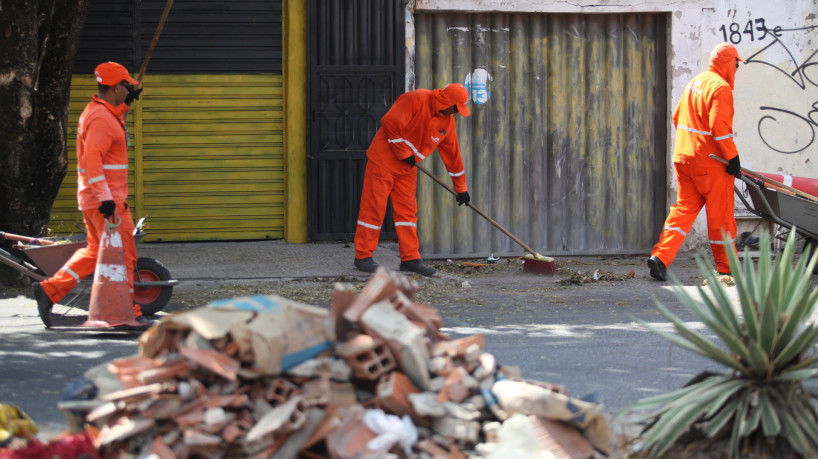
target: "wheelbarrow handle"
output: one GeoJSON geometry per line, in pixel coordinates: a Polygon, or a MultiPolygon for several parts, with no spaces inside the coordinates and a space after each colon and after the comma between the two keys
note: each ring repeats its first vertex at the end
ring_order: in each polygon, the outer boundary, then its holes
{"type": "MultiPolygon", "coordinates": [[[[466,205],[494,226],[505,234],[529,253],[536,257],[540,255],[496,221],[469,202],[466,205]]],[[[455,196],[457,196],[456,192],[444,182],[427,170],[421,166],[416,164],[415,167],[455,196]]]]}
{"type": "Polygon", "coordinates": [[[33,238],[0,231],[0,237],[5,239],[23,242],[29,243],[35,245],[52,245],[56,243],[55,241],[37,238],[33,238]]]}
{"type": "MultiPolygon", "coordinates": [[[[818,197],[812,195],[786,185],[775,180],[742,167],[741,168],[742,172],[752,177],[768,183],[794,194],[812,201],[814,202],[818,202],[818,197]]],[[[709,157],[726,165],[728,161],[711,153],[709,157]]]]}

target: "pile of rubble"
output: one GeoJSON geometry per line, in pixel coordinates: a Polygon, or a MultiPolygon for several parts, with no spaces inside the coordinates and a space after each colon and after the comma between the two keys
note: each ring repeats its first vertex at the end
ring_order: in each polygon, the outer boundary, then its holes
{"type": "Polygon", "coordinates": [[[592,457],[596,450],[609,455],[611,446],[607,420],[599,404],[569,397],[563,387],[523,380],[517,368],[500,365],[484,349],[485,340],[481,334],[455,340],[441,332],[442,318],[431,306],[411,301],[418,286],[412,278],[381,268],[358,293],[352,284],[335,284],[330,311],[273,295],[238,298],[164,318],[139,338],[139,356],[114,360],[106,365],[107,377],[114,376],[116,385],[89,371],[89,376],[100,389],[83,414],[83,422],[99,429],[97,440],[102,457],[129,454],[162,458],[183,457],[367,458],[384,457],[420,458],[465,457],[592,457]]]}

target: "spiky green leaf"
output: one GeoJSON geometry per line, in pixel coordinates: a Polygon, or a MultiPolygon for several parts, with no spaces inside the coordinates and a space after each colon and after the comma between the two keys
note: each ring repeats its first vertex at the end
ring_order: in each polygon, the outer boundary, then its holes
{"type": "Polygon", "coordinates": [[[687,327],[682,321],[666,308],[657,302],[657,307],[664,316],[673,323],[676,329],[684,340],[679,340],[671,339],[674,335],[660,331],[654,328],[654,332],[660,332],[660,335],[674,342],[679,343],[680,346],[719,362],[738,371],[746,372],[748,370],[723,350],[703,335],[687,327]]]}
{"type": "Polygon", "coordinates": [[[735,419],[729,444],[729,459],[736,457],[739,447],[739,442],[741,438],[741,433],[746,422],[746,417],[749,405],[749,401],[747,397],[745,397],[740,400],[735,419]]]}
{"type": "Polygon", "coordinates": [[[776,408],[768,393],[762,392],[759,398],[759,405],[761,412],[761,422],[764,434],[769,437],[777,436],[781,430],[781,422],[777,413],[776,408]]]}
{"type": "Polygon", "coordinates": [[[748,414],[741,428],[740,436],[745,437],[749,435],[757,429],[759,425],[760,421],[761,414],[761,410],[757,408],[748,407],[748,414]]]}
{"type": "Polygon", "coordinates": [[[801,394],[798,394],[795,399],[793,404],[795,421],[800,425],[810,440],[813,446],[818,446],[818,414],[815,408],[810,401],[809,398],[801,394]]]}
{"type": "Polygon", "coordinates": [[[799,381],[812,378],[818,377],[818,369],[813,368],[811,369],[803,369],[797,370],[787,371],[775,376],[772,381],[776,382],[799,381]]]}
{"type": "Polygon", "coordinates": [[[683,433],[695,422],[703,417],[707,410],[709,405],[734,383],[728,379],[720,378],[713,378],[700,384],[700,388],[695,396],[687,400],[679,400],[673,403],[670,408],[657,422],[645,438],[644,444],[650,448],[652,457],[660,457],[673,443],[683,433]]]}
{"type": "Polygon", "coordinates": [[[739,399],[734,399],[724,405],[721,410],[704,425],[703,430],[708,437],[708,438],[712,438],[719,434],[728,422],[732,420],[739,404],[739,399]]]}
{"type": "Polygon", "coordinates": [[[792,447],[802,455],[806,456],[807,452],[811,449],[809,445],[809,441],[802,429],[790,413],[789,410],[781,410],[780,415],[784,429],[783,433],[792,447]]]}
{"type": "Polygon", "coordinates": [[[812,324],[797,332],[795,335],[776,357],[775,364],[777,369],[783,369],[782,366],[791,363],[791,361],[808,349],[814,346],[818,337],[818,326],[812,324]]]}

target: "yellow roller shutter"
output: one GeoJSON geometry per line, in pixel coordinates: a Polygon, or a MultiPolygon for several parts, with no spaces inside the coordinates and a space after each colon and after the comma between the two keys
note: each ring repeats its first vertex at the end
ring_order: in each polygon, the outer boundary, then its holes
{"type": "MultiPolygon", "coordinates": [[[[131,203],[135,219],[149,214],[147,241],[156,240],[170,241],[284,238],[284,186],[282,77],[277,75],[148,75],[143,80],[144,93],[127,118],[132,138],[131,157],[131,203]]],[[[52,228],[60,232],[70,231],[73,224],[71,215],[76,207],[74,195],[76,186],[75,153],[76,119],[95,88],[91,78],[77,76],[72,83],[71,128],[69,132],[69,172],[52,213],[52,228]]],[[[74,221],[82,221],[77,212],[74,221]]]]}

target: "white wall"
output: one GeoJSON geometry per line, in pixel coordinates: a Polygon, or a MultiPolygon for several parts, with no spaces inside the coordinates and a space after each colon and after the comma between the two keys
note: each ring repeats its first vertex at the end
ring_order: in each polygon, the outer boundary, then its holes
{"type": "MultiPolygon", "coordinates": [[[[671,17],[668,58],[670,80],[668,90],[668,177],[673,177],[671,159],[674,134],[671,121],[672,111],[688,81],[707,67],[710,50],[720,42],[729,41],[736,45],[742,58],[749,63],[740,67],[736,75],[734,131],[738,134],[736,141],[743,166],[751,170],[818,179],[818,0],[739,0],[663,1],[587,0],[557,1],[537,0],[415,0],[414,11],[477,11],[573,13],[668,12],[671,17]]],[[[703,211],[685,245],[689,249],[706,245],[705,215],[703,211]]],[[[670,181],[668,197],[671,203],[675,198],[676,188],[675,180],[670,181]]],[[[742,215],[743,207],[737,201],[737,214],[742,215]]]]}

